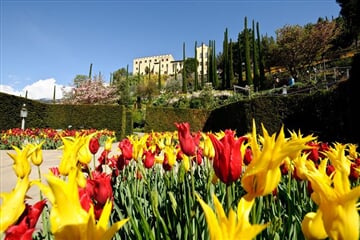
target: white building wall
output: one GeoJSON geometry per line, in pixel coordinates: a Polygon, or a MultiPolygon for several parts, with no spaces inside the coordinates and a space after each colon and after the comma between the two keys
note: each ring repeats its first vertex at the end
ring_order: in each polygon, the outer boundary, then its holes
{"type": "MultiPolygon", "coordinates": [[[[179,74],[183,67],[183,60],[175,60],[171,54],[166,54],[164,55],[152,56],[137,58],[133,59],[133,74],[136,75],[138,74],[143,75],[147,74],[146,69],[148,67],[153,74],[159,74],[159,62],[160,64],[160,74],[174,75],[176,70],[179,74]]],[[[197,48],[197,54],[196,58],[199,64],[197,71],[200,76],[202,72],[202,60],[204,57],[204,74],[207,75],[208,56],[208,52],[209,48],[207,45],[203,44],[197,48]]]]}
{"type": "Polygon", "coordinates": [[[207,74],[208,58],[208,51],[209,49],[207,45],[203,44],[201,46],[197,47],[197,54],[196,58],[198,62],[198,67],[197,71],[200,76],[202,73],[202,67],[204,67],[204,72],[205,76],[207,74]],[[202,66],[203,60],[204,57],[204,66],[202,66]]]}
{"type": "Polygon", "coordinates": [[[154,74],[158,74],[159,72],[159,63],[160,65],[160,75],[167,74],[169,75],[174,73],[173,66],[174,57],[170,54],[165,55],[151,56],[147,57],[137,58],[133,60],[133,74],[138,74],[143,75],[147,74],[146,72],[146,68],[149,68],[152,73],[154,74]]]}

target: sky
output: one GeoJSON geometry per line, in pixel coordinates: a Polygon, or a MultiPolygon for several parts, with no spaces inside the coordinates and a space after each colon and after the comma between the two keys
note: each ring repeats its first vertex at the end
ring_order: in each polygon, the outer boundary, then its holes
{"type": "Polygon", "coordinates": [[[132,62],[134,58],[167,54],[172,54],[175,60],[182,60],[184,42],[186,47],[185,55],[193,58],[195,42],[208,44],[209,40],[215,40],[217,53],[221,52],[225,29],[228,29],[229,39],[237,40],[237,35],[244,30],[244,18],[247,17],[249,28],[252,22],[259,23],[260,34],[276,37],[276,31],[286,25],[303,25],[316,22],[319,17],[331,19],[339,16],[340,8],[335,0],[214,0],[57,0],[0,0],[0,91],[19,96],[24,96],[27,90],[27,97],[31,99],[52,98],[54,86],[56,86],[56,98],[62,98],[62,88],[69,88],[77,74],[88,75],[92,63],[92,74],[101,74],[108,83],[111,73],[121,68],[129,67],[129,71],[132,72],[132,62]]]}

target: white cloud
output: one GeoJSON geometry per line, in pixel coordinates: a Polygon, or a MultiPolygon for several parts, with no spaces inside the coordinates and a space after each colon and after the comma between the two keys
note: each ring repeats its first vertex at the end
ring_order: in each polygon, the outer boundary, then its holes
{"type": "MultiPolygon", "coordinates": [[[[0,92],[2,92],[14,95],[19,96],[25,97],[27,90],[27,97],[30,99],[51,99],[53,98],[54,90],[54,86],[56,86],[55,94],[55,98],[60,100],[63,96],[62,88],[65,86],[57,84],[56,85],[56,80],[53,78],[43,80],[39,80],[30,85],[25,86],[22,90],[16,90],[11,87],[12,86],[4,85],[0,85],[0,92]]],[[[71,87],[66,87],[67,90],[71,87]]]]}

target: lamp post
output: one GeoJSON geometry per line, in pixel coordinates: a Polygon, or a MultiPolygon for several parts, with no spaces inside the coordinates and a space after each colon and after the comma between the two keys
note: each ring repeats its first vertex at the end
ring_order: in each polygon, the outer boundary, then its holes
{"type": "Polygon", "coordinates": [[[24,130],[25,128],[25,118],[27,117],[28,113],[26,106],[26,104],[23,104],[23,105],[20,112],[21,122],[21,129],[24,130]]]}

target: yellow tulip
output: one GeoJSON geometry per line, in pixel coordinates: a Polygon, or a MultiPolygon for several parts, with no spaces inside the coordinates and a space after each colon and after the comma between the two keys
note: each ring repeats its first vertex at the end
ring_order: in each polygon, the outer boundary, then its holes
{"type": "Polygon", "coordinates": [[[30,153],[31,154],[30,156],[31,160],[34,165],[39,166],[41,165],[43,161],[42,146],[45,142],[45,140],[38,144],[30,144],[31,148],[30,153]]]}
{"type": "Polygon", "coordinates": [[[76,168],[78,163],[77,159],[77,155],[79,150],[81,146],[81,144],[79,144],[79,140],[78,138],[70,137],[62,137],[63,144],[62,149],[63,147],[63,154],[61,160],[59,164],[59,171],[62,175],[67,176],[72,168],[76,168]]]}
{"type": "Polygon", "coordinates": [[[80,146],[78,151],[77,156],[78,161],[86,165],[90,163],[93,157],[93,155],[90,150],[89,146],[90,144],[90,140],[97,134],[96,132],[87,136],[81,136],[79,139],[79,143],[78,143],[80,146]]]}
{"type": "Polygon", "coordinates": [[[24,178],[17,178],[17,183],[15,187],[11,192],[7,193],[1,193],[0,198],[3,199],[2,203],[0,207],[0,234],[6,231],[8,227],[9,227],[16,223],[18,219],[22,214],[25,209],[25,199],[26,193],[29,187],[29,179],[27,174],[24,178]]]}
{"type": "Polygon", "coordinates": [[[348,144],[348,148],[349,156],[352,160],[354,160],[359,157],[359,153],[357,151],[357,146],[358,148],[357,144],[348,144]]]}
{"type": "Polygon", "coordinates": [[[115,141],[115,137],[109,138],[111,137],[107,138],[105,142],[104,149],[108,151],[111,151],[113,142],[115,141]]]}
{"type": "Polygon", "coordinates": [[[212,144],[210,137],[206,134],[202,134],[204,140],[202,141],[203,147],[203,155],[209,159],[213,159],[215,156],[215,149],[213,145],[212,144]]]}
{"type": "Polygon", "coordinates": [[[246,168],[241,181],[243,187],[247,193],[246,198],[251,199],[260,196],[266,195],[272,192],[277,186],[281,179],[281,173],[280,166],[286,158],[290,157],[291,158],[299,154],[302,150],[307,148],[306,143],[314,139],[314,137],[310,136],[304,138],[300,137],[294,137],[289,139],[285,138],[283,126],[276,138],[275,134],[270,136],[262,124],[263,135],[265,136],[259,138],[260,143],[258,145],[255,121],[253,121],[253,129],[251,134],[248,134],[249,144],[252,150],[253,158],[250,164],[246,168]]]}
{"type": "Polygon", "coordinates": [[[312,161],[308,161],[307,166],[308,170],[305,174],[310,182],[314,191],[312,198],[318,206],[320,211],[322,212],[322,219],[324,228],[330,239],[359,239],[359,216],[357,208],[357,202],[360,196],[360,186],[351,189],[351,185],[348,177],[351,163],[345,154],[347,145],[336,144],[325,153],[326,157],[330,160],[335,169],[334,173],[331,177],[327,177],[324,167],[317,169],[312,161]]]}
{"type": "Polygon", "coordinates": [[[175,135],[175,133],[166,132],[165,134],[164,132],[164,144],[167,146],[171,146],[172,144],[172,140],[175,135]]]}
{"type": "Polygon", "coordinates": [[[296,172],[296,176],[302,180],[306,180],[307,179],[305,173],[303,172],[307,171],[306,164],[307,160],[308,162],[308,157],[310,153],[306,153],[308,154],[302,154],[294,159],[293,159],[292,163],[293,162],[295,169],[292,170],[296,172]]]}
{"type": "Polygon", "coordinates": [[[302,222],[301,227],[302,231],[304,235],[307,240],[315,240],[326,239],[328,235],[327,234],[324,228],[322,218],[322,213],[319,209],[316,213],[312,212],[306,214],[302,222]]]}
{"type": "Polygon", "coordinates": [[[254,198],[250,201],[245,200],[245,198],[241,198],[238,204],[237,214],[232,208],[229,212],[227,217],[225,212],[220,202],[217,197],[213,194],[213,198],[215,209],[215,213],[211,207],[204,202],[198,194],[196,194],[198,200],[204,212],[210,234],[210,239],[213,240],[217,239],[236,240],[242,239],[245,240],[249,239],[250,240],[257,236],[257,235],[267,227],[267,224],[259,224],[251,225],[249,221],[249,214],[254,202],[254,198]]]}
{"type": "Polygon", "coordinates": [[[29,160],[30,155],[29,151],[31,146],[29,145],[27,145],[21,149],[17,148],[19,147],[13,146],[14,150],[15,148],[16,154],[10,153],[7,154],[14,160],[13,168],[17,177],[22,178],[29,175],[31,171],[31,168],[29,160]]]}
{"type": "Polygon", "coordinates": [[[177,156],[177,150],[172,147],[168,146],[165,146],[164,153],[167,158],[168,162],[169,165],[173,167],[175,165],[177,156]]]}
{"type": "Polygon", "coordinates": [[[183,161],[185,171],[188,172],[190,170],[191,162],[190,162],[191,160],[189,156],[185,154],[182,154],[182,163],[183,161]]]}
{"type": "Polygon", "coordinates": [[[146,134],[139,138],[140,137],[136,136],[132,135],[128,137],[133,147],[133,159],[137,161],[138,160],[142,158],[144,151],[145,148],[146,150],[146,143],[149,136],[150,135],[146,134]]]}

